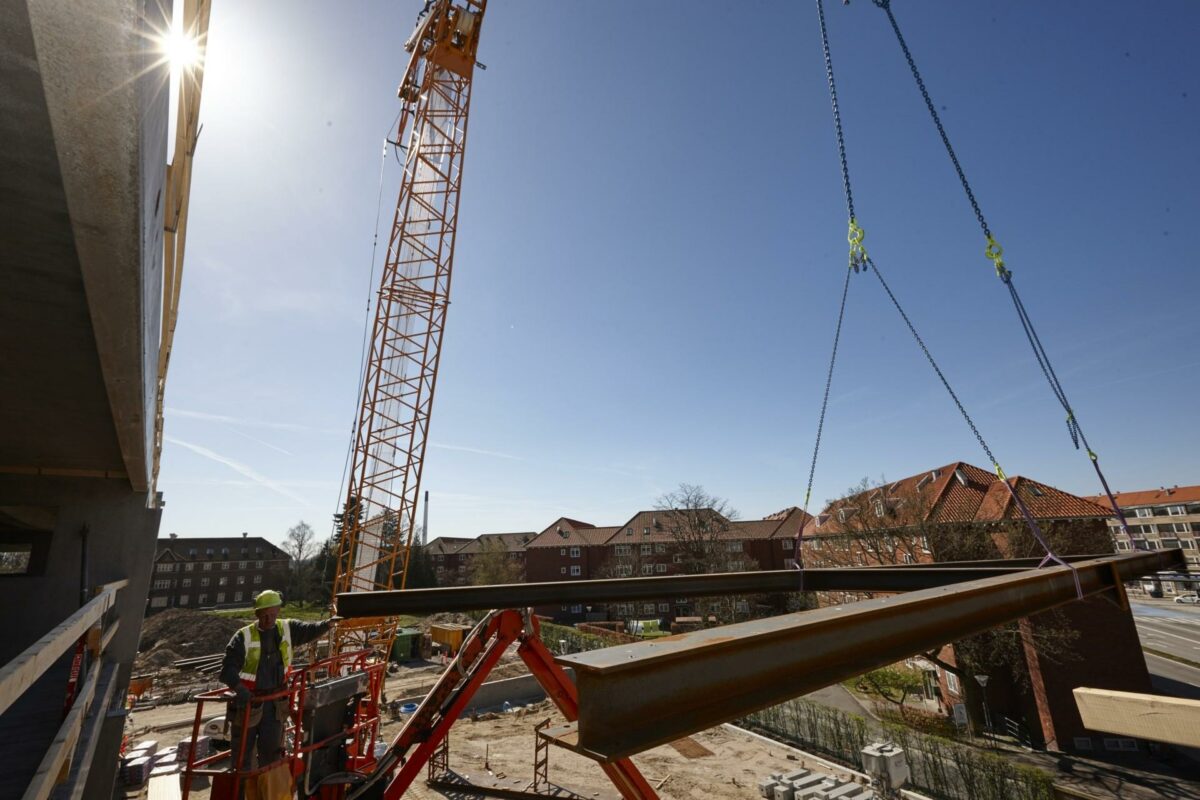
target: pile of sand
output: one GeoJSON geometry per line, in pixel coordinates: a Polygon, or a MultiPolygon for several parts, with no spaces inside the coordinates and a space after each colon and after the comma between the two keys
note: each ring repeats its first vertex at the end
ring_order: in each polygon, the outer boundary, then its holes
{"type": "Polygon", "coordinates": [[[147,618],[142,628],[139,646],[139,662],[155,666],[165,666],[177,659],[223,652],[233,634],[250,621],[220,616],[188,609],[178,608],[163,611],[147,618]]]}

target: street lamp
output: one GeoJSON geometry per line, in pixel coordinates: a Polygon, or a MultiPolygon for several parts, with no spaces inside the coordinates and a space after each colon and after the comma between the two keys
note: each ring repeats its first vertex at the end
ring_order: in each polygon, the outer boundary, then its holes
{"type": "MultiPolygon", "coordinates": [[[[982,690],[982,698],[986,730],[991,734],[992,732],[992,726],[986,692],[986,688],[989,678],[987,674],[978,674],[974,676],[982,690]]],[[[988,735],[989,740],[993,750],[995,747],[994,735],[988,735]]]]}

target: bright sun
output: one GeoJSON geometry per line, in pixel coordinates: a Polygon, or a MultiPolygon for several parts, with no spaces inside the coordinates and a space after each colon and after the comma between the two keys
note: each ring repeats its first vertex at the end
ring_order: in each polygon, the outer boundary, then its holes
{"type": "Polygon", "coordinates": [[[161,48],[163,53],[170,65],[173,72],[177,72],[197,66],[201,60],[201,50],[197,41],[175,27],[161,39],[161,48]]]}

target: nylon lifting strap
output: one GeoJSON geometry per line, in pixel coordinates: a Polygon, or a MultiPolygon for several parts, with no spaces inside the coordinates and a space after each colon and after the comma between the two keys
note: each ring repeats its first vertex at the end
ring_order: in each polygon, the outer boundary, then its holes
{"type": "MultiPolygon", "coordinates": [[[[877,266],[867,253],[863,243],[865,235],[854,214],[852,188],[849,175],[843,129],[838,103],[827,28],[822,0],[816,0],[821,35],[845,194],[850,217],[848,239],[850,247],[847,287],[851,271],[868,270],[875,275],[927,360],[990,461],[998,477],[1004,484],[1038,544],[1043,548],[1045,555],[1039,567],[1052,561],[1071,570],[1079,598],[1083,596],[1077,570],[1054,553],[1032,514],[1011,483],[941,369],[877,266]]],[[[804,508],[806,517],[830,386],[841,328],[843,315],[840,311],[814,450],[804,508]]],[[[801,590],[803,586],[803,566],[801,555],[803,524],[796,537],[794,565],[801,571],[801,590]]],[[[845,296],[843,290],[843,310],[845,296]]]]}
{"type": "Polygon", "coordinates": [[[942,122],[891,8],[891,0],[871,0],[874,4],[885,12],[919,90],[986,240],[985,255],[992,263],[998,277],[1006,286],[1021,325],[1041,370],[1053,393],[1065,412],[1067,429],[1075,449],[1083,448],[1092,464],[1123,533],[1130,534],[1125,516],[1119,507],[1100,466],[1098,456],[1088,443],[1081,426],[1013,282],[1012,272],[1005,265],[1002,248],[992,234],[969,182],[948,137],[942,122]]]}

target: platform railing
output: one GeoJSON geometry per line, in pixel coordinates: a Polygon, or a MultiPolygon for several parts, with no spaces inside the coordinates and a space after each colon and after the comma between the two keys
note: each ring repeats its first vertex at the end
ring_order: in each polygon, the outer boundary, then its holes
{"type": "Polygon", "coordinates": [[[102,723],[116,688],[116,663],[106,660],[103,655],[119,628],[119,617],[108,618],[120,591],[129,584],[129,580],[121,580],[98,587],[92,599],[0,669],[0,715],[15,702],[72,647],[80,648],[79,672],[71,678],[75,683],[74,698],[63,722],[42,759],[24,795],[24,800],[44,800],[61,784],[68,783],[66,796],[76,798],[82,794],[102,723]]]}

